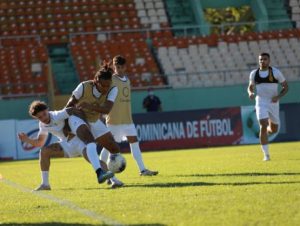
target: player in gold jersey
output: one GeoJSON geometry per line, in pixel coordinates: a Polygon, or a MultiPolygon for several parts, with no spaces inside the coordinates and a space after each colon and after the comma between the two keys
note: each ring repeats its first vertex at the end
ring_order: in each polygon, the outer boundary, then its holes
{"type": "MultiPolygon", "coordinates": [[[[76,107],[83,111],[85,116],[86,122],[80,119],[70,118],[69,120],[69,124],[71,128],[71,131],[76,131],[82,127],[88,125],[96,143],[106,148],[111,153],[115,154],[120,152],[120,149],[118,145],[114,140],[112,135],[109,130],[99,118],[101,112],[102,113],[107,114],[111,109],[113,105],[113,102],[117,94],[117,90],[112,84],[112,75],[113,71],[108,64],[104,64],[96,74],[93,80],[85,81],[79,84],[75,90],[73,91],[72,95],[67,104],[66,107],[76,107]]],[[[97,159],[99,163],[99,157],[97,154],[97,159]]]]}
{"type": "MultiPolygon", "coordinates": [[[[113,64],[115,73],[112,77],[112,85],[118,88],[118,93],[115,100],[112,108],[107,115],[106,120],[106,124],[109,129],[113,135],[114,139],[118,142],[125,140],[129,142],[131,152],[139,168],[140,174],[142,176],[153,176],[158,174],[158,171],[152,171],[146,168],[143,161],[139,144],[137,137],[137,132],[134,124],[132,119],[131,104],[131,91],[130,82],[128,78],[125,74],[126,66],[126,59],[121,56],[117,56],[113,58],[113,64]]],[[[101,151],[100,160],[106,162],[109,154],[105,148],[101,151]]],[[[118,186],[118,185],[122,187],[123,183],[114,177],[111,180],[112,185],[118,186]]]]}

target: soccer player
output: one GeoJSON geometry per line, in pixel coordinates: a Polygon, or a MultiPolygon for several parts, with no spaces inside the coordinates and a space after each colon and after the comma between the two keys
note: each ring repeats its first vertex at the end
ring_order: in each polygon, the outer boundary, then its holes
{"type": "Polygon", "coordinates": [[[57,157],[69,157],[84,156],[87,161],[91,163],[97,175],[97,179],[100,184],[114,175],[110,172],[105,172],[101,169],[96,147],[95,141],[88,127],[85,125],[79,126],[75,132],[79,137],[72,134],[68,134],[64,129],[65,125],[65,119],[69,118],[76,122],[83,120],[74,115],[81,115],[81,112],[75,108],[68,108],[58,111],[49,111],[46,103],[39,101],[35,101],[30,104],[29,113],[33,118],[39,120],[39,132],[37,138],[33,139],[29,138],[25,133],[19,133],[18,136],[21,141],[28,143],[36,147],[41,147],[39,159],[40,159],[40,165],[42,177],[42,182],[40,186],[35,189],[36,191],[41,190],[51,190],[49,182],[49,178],[50,158],[57,157]],[[49,145],[50,146],[43,147],[47,139],[48,133],[50,133],[57,137],[60,141],[49,145]]]}
{"type": "MultiPolygon", "coordinates": [[[[133,123],[131,111],[131,91],[130,82],[128,78],[125,74],[126,68],[126,59],[121,56],[117,56],[113,58],[113,65],[115,74],[113,75],[112,80],[113,85],[118,88],[118,92],[112,108],[108,113],[106,118],[106,122],[107,126],[113,134],[114,138],[118,143],[125,139],[129,142],[131,152],[139,168],[141,176],[150,176],[157,175],[159,171],[153,171],[146,169],[143,161],[139,144],[137,137],[137,132],[135,127],[133,123]]],[[[104,148],[101,153],[100,160],[107,161],[109,152],[104,148]]],[[[112,184],[116,178],[112,176],[111,180],[112,184]]],[[[122,182],[118,184],[122,187],[122,182]]]]}
{"type": "Polygon", "coordinates": [[[277,133],[280,121],[279,114],[279,99],[285,95],[288,91],[288,85],[286,79],[278,69],[270,66],[270,55],[267,53],[261,53],[259,56],[259,68],[254,70],[250,73],[250,77],[249,81],[248,92],[249,97],[252,101],[255,97],[256,103],[256,112],[257,118],[259,122],[260,127],[260,131],[259,135],[261,146],[264,156],[263,161],[269,161],[270,157],[268,143],[268,134],[277,133]],[[282,88],[279,94],[277,90],[278,88],[278,83],[280,83],[282,88]],[[255,95],[255,88],[256,90],[256,98],[255,95]]]}
{"type": "MultiPolygon", "coordinates": [[[[67,107],[76,107],[82,110],[85,114],[86,120],[97,143],[112,153],[119,153],[120,149],[118,145],[114,140],[112,135],[110,131],[100,119],[100,113],[107,114],[109,113],[113,105],[113,103],[117,95],[118,91],[117,87],[112,85],[112,78],[113,70],[109,66],[109,64],[104,63],[100,69],[95,75],[94,80],[90,80],[80,83],[77,87],[73,92],[66,106],[67,107]]],[[[70,123],[70,127],[72,128],[72,123],[70,123]]],[[[113,187],[115,186],[113,182],[113,187]]]]}

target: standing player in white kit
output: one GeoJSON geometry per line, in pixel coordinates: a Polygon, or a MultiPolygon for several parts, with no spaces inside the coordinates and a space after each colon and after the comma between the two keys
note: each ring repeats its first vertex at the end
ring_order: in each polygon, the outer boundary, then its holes
{"type": "Polygon", "coordinates": [[[288,85],[286,79],[278,69],[270,66],[270,55],[267,53],[261,53],[259,56],[259,69],[256,69],[251,72],[249,81],[248,92],[249,97],[252,101],[255,97],[256,103],[256,112],[257,118],[259,122],[260,127],[260,131],[259,135],[261,146],[264,156],[263,161],[269,161],[270,157],[268,143],[268,134],[272,134],[277,132],[279,127],[280,122],[279,113],[279,99],[285,95],[288,91],[288,85]],[[280,83],[282,88],[278,95],[278,83],[280,83]],[[255,95],[255,87],[256,89],[256,98],[255,95]]]}

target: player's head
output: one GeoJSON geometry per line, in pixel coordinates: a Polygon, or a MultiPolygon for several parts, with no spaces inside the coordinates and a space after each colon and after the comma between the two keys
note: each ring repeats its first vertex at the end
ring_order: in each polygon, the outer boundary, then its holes
{"type": "Polygon", "coordinates": [[[29,112],[30,116],[44,123],[49,123],[50,119],[48,109],[48,107],[46,103],[42,101],[34,101],[30,104],[29,108],[29,112]]]}
{"type": "Polygon", "coordinates": [[[270,57],[269,53],[264,52],[260,54],[259,57],[259,63],[260,69],[267,69],[269,67],[270,61],[270,57]]]}
{"type": "Polygon", "coordinates": [[[110,63],[104,62],[101,66],[101,67],[97,72],[95,75],[94,79],[94,83],[98,90],[103,94],[107,93],[108,92],[111,85],[112,79],[113,70],[110,66],[110,63]]]}
{"type": "Polygon", "coordinates": [[[126,70],[126,60],[123,56],[119,55],[118,55],[113,58],[113,65],[115,73],[119,75],[124,75],[126,70]]]}

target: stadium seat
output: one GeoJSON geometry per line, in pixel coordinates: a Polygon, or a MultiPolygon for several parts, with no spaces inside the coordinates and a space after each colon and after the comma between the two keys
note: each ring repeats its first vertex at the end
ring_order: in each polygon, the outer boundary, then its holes
{"type": "Polygon", "coordinates": [[[285,75],[288,80],[300,80],[299,70],[296,66],[300,60],[299,55],[300,42],[294,29],[290,30],[276,36],[269,32],[254,34],[250,34],[251,38],[247,40],[243,37],[230,38],[220,36],[216,46],[211,46],[208,42],[204,43],[207,39],[190,39],[187,43],[185,38],[176,38],[168,37],[169,42],[158,41],[153,43],[155,46],[158,60],[165,74],[168,78],[169,83],[174,87],[208,86],[216,86],[240,84],[244,84],[248,82],[248,77],[251,70],[257,67],[257,55],[263,51],[270,52],[271,56],[272,65],[281,68],[290,67],[285,75]],[[204,77],[205,82],[197,81],[197,74],[204,77]],[[181,79],[182,74],[186,74],[186,80],[181,79]],[[180,79],[178,76],[180,73],[180,79]]]}
{"type": "Polygon", "coordinates": [[[48,72],[46,66],[48,59],[46,48],[40,43],[37,40],[29,38],[19,39],[8,39],[1,42],[2,46],[0,48],[0,63],[1,67],[0,74],[0,85],[2,94],[18,95],[31,93],[32,89],[29,89],[30,85],[42,86],[43,88],[38,88],[39,93],[47,93],[47,88],[46,84],[48,72]]]}

